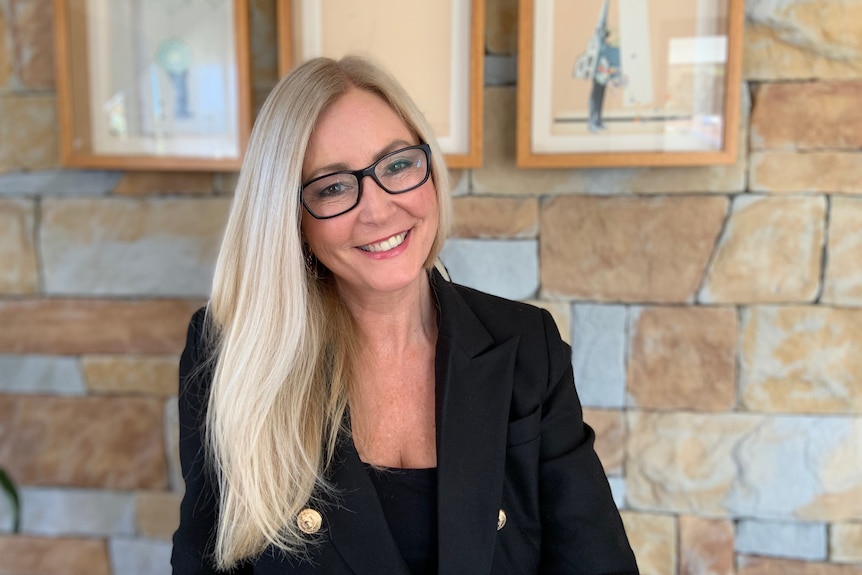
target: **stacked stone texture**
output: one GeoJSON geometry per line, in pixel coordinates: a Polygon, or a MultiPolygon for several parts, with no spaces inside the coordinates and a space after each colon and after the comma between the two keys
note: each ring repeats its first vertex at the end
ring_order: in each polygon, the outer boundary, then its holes
{"type": "MultiPolygon", "coordinates": [[[[548,307],[573,349],[573,364],[584,409],[643,573],[658,575],[862,575],[862,176],[862,0],[748,0],[739,156],[732,166],[674,168],[523,170],[514,166],[515,87],[488,86],[485,99],[484,167],[452,173],[456,193],[454,236],[443,255],[455,281],[548,307]]],[[[0,463],[22,487],[23,534],[12,535],[7,501],[0,499],[0,574],[145,575],[165,573],[183,487],[177,457],[176,365],[190,314],[205,301],[236,174],[70,171],[58,166],[50,0],[0,0],[0,463]]],[[[254,88],[258,104],[276,79],[274,0],[254,0],[252,4],[254,88]]],[[[516,45],[517,0],[488,0],[487,52],[496,62],[512,60],[516,45]]]]}

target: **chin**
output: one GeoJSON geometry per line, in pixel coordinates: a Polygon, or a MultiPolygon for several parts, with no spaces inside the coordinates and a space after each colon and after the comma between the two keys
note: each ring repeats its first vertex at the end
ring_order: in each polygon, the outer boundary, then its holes
{"type": "Polygon", "coordinates": [[[425,276],[424,267],[420,265],[418,269],[410,270],[401,270],[366,278],[357,278],[353,281],[349,280],[344,280],[340,282],[343,287],[350,291],[355,290],[375,293],[387,293],[396,292],[408,288],[417,282],[420,278],[425,276]]]}
{"type": "Polygon", "coordinates": [[[388,275],[386,278],[377,278],[376,284],[379,290],[387,292],[396,291],[407,288],[416,283],[417,280],[422,276],[421,269],[408,273],[407,272],[388,275]]]}

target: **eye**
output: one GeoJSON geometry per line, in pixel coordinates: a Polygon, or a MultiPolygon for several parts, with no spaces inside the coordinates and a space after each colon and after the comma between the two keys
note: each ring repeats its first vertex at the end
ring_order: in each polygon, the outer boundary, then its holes
{"type": "Polygon", "coordinates": [[[395,158],[386,164],[385,171],[385,175],[394,175],[414,167],[414,163],[411,159],[402,157],[400,158],[395,158]]]}
{"type": "Polygon", "coordinates": [[[303,189],[303,193],[307,201],[321,202],[335,200],[351,195],[355,192],[356,182],[352,176],[344,174],[338,174],[315,181],[309,184],[303,189]]]}
{"type": "Polygon", "coordinates": [[[346,192],[347,188],[344,184],[340,182],[336,182],[331,184],[316,191],[315,195],[322,198],[337,196],[346,192]]]}

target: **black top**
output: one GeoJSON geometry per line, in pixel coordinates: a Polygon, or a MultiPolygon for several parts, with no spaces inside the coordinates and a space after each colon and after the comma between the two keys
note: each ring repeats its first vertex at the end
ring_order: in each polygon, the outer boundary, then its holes
{"type": "Polygon", "coordinates": [[[377,491],[386,520],[398,548],[413,575],[437,574],[437,468],[420,469],[382,468],[364,464],[377,491]]]}

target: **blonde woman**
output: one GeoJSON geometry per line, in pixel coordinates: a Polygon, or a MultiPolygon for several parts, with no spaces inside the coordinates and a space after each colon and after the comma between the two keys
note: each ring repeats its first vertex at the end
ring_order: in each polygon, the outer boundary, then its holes
{"type": "Polygon", "coordinates": [[[570,351],[546,312],[451,284],[433,267],[446,235],[450,208],[447,172],[435,140],[420,111],[392,78],[365,60],[347,57],[339,62],[318,58],[299,67],[276,87],[257,118],[218,260],[210,305],[193,317],[181,363],[181,457],[186,487],[172,558],[174,574],[249,573],[261,574],[590,573],[636,573],[637,567],[595,451],[592,430],[584,424],[573,381],[570,351]]]}

